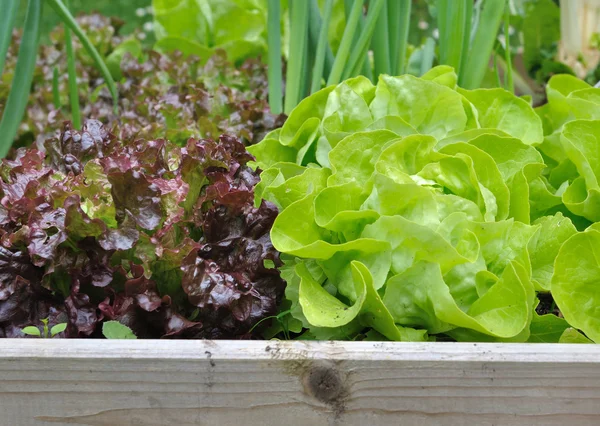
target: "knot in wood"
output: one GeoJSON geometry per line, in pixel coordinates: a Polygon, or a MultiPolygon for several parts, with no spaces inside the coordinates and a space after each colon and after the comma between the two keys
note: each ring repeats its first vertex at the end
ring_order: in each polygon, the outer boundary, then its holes
{"type": "Polygon", "coordinates": [[[341,397],[344,389],[343,381],[341,375],[335,368],[327,366],[314,366],[305,373],[304,384],[307,393],[313,396],[320,401],[326,403],[333,403],[341,397]]]}

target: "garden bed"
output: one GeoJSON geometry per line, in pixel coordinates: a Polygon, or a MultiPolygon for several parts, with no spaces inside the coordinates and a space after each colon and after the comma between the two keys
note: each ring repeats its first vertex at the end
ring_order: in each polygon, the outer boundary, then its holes
{"type": "Polygon", "coordinates": [[[131,341],[2,339],[0,343],[0,405],[2,412],[0,424],[14,426],[55,425],[205,425],[271,424],[275,418],[278,423],[305,425],[387,425],[391,424],[498,425],[526,424],[533,425],[596,424],[600,409],[600,349],[595,345],[519,344],[245,341],[131,341]]]}
{"type": "Polygon", "coordinates": [[[131,34],[121,33],[123,22],[96,15],[73,17],[64,0],[29,0],[23,30],[11,32],[20,1],[4,0],[10,6],[0,25],[0,332],[0,426],[41,425],[350,425],[413,425],[598,424],[600,389],[600,332],[600,113],[600,68],[577,70],[559,61],[561,11],[552,0],[509,2],[502,0],[463,1],[349,0],[239,1],[157,0],[135,11],[136,17],[154,16],[131,34]],[[39,47],[44,3],[48,3],[63,24],[39,47]],[[153,30],[156,44],[145,38],[153,30]]]}

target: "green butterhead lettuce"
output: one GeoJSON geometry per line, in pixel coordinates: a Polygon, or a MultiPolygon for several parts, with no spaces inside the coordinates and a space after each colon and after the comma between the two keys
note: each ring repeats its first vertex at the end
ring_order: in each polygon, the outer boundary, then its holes
{"type": "Polygon", "coordinates": [[[595,121],[571,120],[570,103],[586,105],[595,101],[594,93],[567,79],[573,90],[550,87],[552,101],[558,104],[541,111],[502,89],[463,90],[457,87],[455,73],[448,67],[436,67],[422,78],[381,76],[376,86],[361,76],[321,90],[301,102],[281,129],[271,132],[262,142],[249,148],[263,172],[255,196],[274,202],[281,210],[270,233],[275,247],[284,254],[287,304],[292,319],[306,329],[301,338],[353,339],[360,335],[397,340],[423,340],[438,337],[469,341],[550,342],[600,339],[600,321],[593,308],[600,303],[600,294],[592,283],[600,281],[600,265],[594,262],[594,249],[580,257],[573,247],[600,242],[600,228],[583,233],[577,231],[585,220],[593,220],[600,165],[594,151],[600,127],[595,121]],[[541,311],[536,292],[552,293],[565,319],[541,311]]]}
{"type": "Polygon", "coordinates": [[[552,293],[559,308],[570,325],[581,330],[595,342],[600,342],[600,316],[598,312],[600,304],[600,232],[593,228],[585,232],[572,236],[561,248],[555,263],[555,269],[551,284],[552,293]]]}
{"type": "Polygon", "coordinates": [[[255,0],[153,0],[152,4],[154,12],[154,28],[157,40],[157,48],[167,51],[180,50],[187,54],[195,54],[205,60],[213,54],[216,49],[222,49],[227,53],[228,59],[234,62],[253,56],[264,54],[266,50],[266,2],[255,0]],[[230,24],[235,21],[235,25],[230,24]]]}

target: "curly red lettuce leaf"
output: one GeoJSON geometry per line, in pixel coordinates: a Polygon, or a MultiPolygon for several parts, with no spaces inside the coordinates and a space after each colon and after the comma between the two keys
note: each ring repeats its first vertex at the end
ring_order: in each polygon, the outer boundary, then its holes
{"type": "Polygon", "coordinates": [[[112,134],[99,122],[89,120],[79,132],[66,123],[60,136],[45,142],[46,151],[20,149],[13,160],[3,160],[0,168],[0,337],[22,337],[21,328],[48,320],[50,326],[64,321],[69,325],[58,337],[101,337],[102,322],[116,320],[128,326],[139,338],[224,338],[247,337],[255,324],[276,312],[285,285],[277,269],[264,267],[265,259],[280,266],[279,256],[271,244],[269,232],[277,214],[275,206],[266,202],[255,208],[253,191],[259,176],[246,164],[253,159],[238,139],[224,135],[218,140],[191,138],[183,148],[165,140],[120,139],[112,134]]]}
{"type": "MultiPolygon", "coordinates": [[[[131,139],[163,137],[183,146],[189,137],[196,136],[215,139],[222,134],[233,134],[246,144],[257,143],[270,131],[283,125],[286,116],[271,114],[267,103],[268,87],[266,65],[256,60],[248,60],[239,67],[228,61],[224,51],[217,51],[212,58],[199,58],[176,52],[163,54],[156,52],[120,53],[124,44],[137,41],[118,36],[118,22],[96,14],[78,17],[77,21],[101,54],[117,61],[110,64],[119,74],[116,79],[119,96],[119,113],[114,115],[111,97],[98,71],[75,39],[77,76],[82,117],[99,119],[121,138],[131,139]]],[[[58,124],[70,117],[68,96],[67,62],[64,53],[64,30],[61,26],[50,34],[51,43],[40,47],[27,113],[15,141],[15,146],[26,146],[35,141],[40,147],[46,139],[57,134],[58,124]],[[52,82],[54,69],[58,70],[58,90],[62,107],[55,108],[52,82]]],[[[16,31],[7,56],[5,78],[0,80],[0,114],[7,97],[21,37],[16,31]]],[[[83,143],[80,148],[92,155],[95,148],[83,143]]],[[[68,162],[62,167],[70,167],[68,162]]]]}

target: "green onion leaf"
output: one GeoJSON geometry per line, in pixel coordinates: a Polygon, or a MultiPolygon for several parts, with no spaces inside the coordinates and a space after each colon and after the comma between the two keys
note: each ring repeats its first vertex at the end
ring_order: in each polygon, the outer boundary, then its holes
{"type": "Polygon", "coordinates": [[[432,68],[435,55],[435,43],[434,38],[428,37],[425,42],[423,48],[420,75],[424,74],[432,68]]]}
{"type": "Polygon", "coordinates": [[[19,0],[2,0],[4,1],[2,14],[0,14],[0,75],[2,74],[8,48],[12,39],[12,31],[15,23],[15,19],[18,8],[19,0]]]}
{"type": "Polygon", "coordinates": [[[513,70],[512,67],[512,60],[510,46],[510,11],[507,3],[505,7],[504,24],[505,48],[505,55],[507,67],[506,72],[506,88],[512,93],[514,93],[513,70]]]}
{"type": "Polygon", "coordinates": [[[115,83],[109,70],[101,56],[70,13],[61,0],[44,0],[49,3],[65,25],[68,26],[79,39],[86,50],[91,56],[102,75],[108,87],[113,99],[113,106],[115,113],[117,112],[118,102],[118,95],[115,83]]]}
{"type": "Polygon", "coordinates": [[[351,45],[358,27],[358,24],[362,14],[363,0],[354,0],[340,44],[334,62],[331,72],[328,78],[327,85],[337,84],[340,82],[350,54],[351,45]]]}
{"type": "Polygon", "coordinates": [[[388,29],[390,33],[390,61],[391,71],[395,76],[405,72],[406,56],[407,44],[410,26],[411,4],[411,0],[388,0],[388,29]]]}
{"type": "Polygon", "coordinates": [[[59,74],[58,67],[55,66],[53,70],[52,90],[53,96],[53,104],[56,110],[60,109],[61,105],[60,101],[59,82],[59,74]]]}
{"type": "Polygon", "coordinates": [[[448,0],[437,0],[435,4],[436,7],[437,19],[439,46],[439,59],[441,64],[447,64],[449,41],[447,40],[449,31],[448,24],[448,0]]]}
{"type": "Polygon", "coordinates": [[[461,57],[463,52],[465,33],[465,24],[469,0],[437,0],[439,38],[439,48],[440,64],[452,66],[460,74],[461,57]]]}
{"type": "Polygon", "coordinates": [[[0,158],[4,158],[7,154],[11,146],[16,135],[27,105],[30,93],[36,61],[39,39],[43,0],[29,0],[27,8],[22,40],[20,45],[13,79],[10,92],[6,102],[2,119],[0,122],[0,158]]]}
{"type": "Polygon", "coordinates": [[[369,7],[366,21],[362,31],[358,40],[355,44],[353,51],[345,71],[344,74],[344,79],[352,76],[358,74],[361,64],[361,58],[364,58],[368,50],[369,45],[374,33],[376,24],[378,22],[378,18],[385,5],[385,0],[372,0],[369,7]]]}
{"type": "Polygon", "coordinates": [[[470,49],[473,21],[473,9],[474,9],[472,0],[463,0],[466,4],[466,10],[464,22],[463,42],[461,59],[459,68],[457,71],[459,76],[465,69],[468,57],[468,53],[470,49]]]}
{"type": "MultiPolygon", "coordinates": [[[[374,63],[374,72],[375,76],[382,74],[391,74],[390,42],[389,38],[394,36],[388,31],[392,28],[388,28],[388,7],[387,2],[384,1],[384,5],[378,17],[373,37],[372,43],[374,63]]],[[[372,4],[369,8],[369,12],[373,6],[372,4]]]]}
{"type": "Polygon", "coordinates": [[[289,114],[293,108],[297,105],[304,95],[301,91],[303,83],[304,58],[306,57],[306,53],[308,34],[309,6],[309,2],[304,0],[292,0],[293,7],[290,11],[291,17],[290,51],[286,76],[286,88],[284,104],[284,113],[289,114]]]}
{"type": "MultiPolygon", "coordinates": [[[[311,50],[316,52],[320,39],[322,25],[324,25],[325,16],[322,18],[320,12],[318,0],[311,0],[310,13],[309,35],[311,50]]],[[[328,42],[328,32],[327,30],[325,41],[326,39],[324,62],[324,74],[327,76],[331,70],[333,64],[334,58],[331,48],[328,42]]],[[[329,23],[326,24],[329,28],[329,23]]]]}
{"type": "Polygon", "coordinates": [[[267,33],[268,45],[268,80],[269,102],[271,112],[279,115],[282,111],[282,78],[281,55],[281,40],[280,17],[280,0],[269,0],[268,7],[268,29],[267,33]]]}
{"type": "MultiPolygon", "coordinates": [[[[357,71],[351,75],[353,77],[361,73],[369,79],[369,80],[374,81],[373,72],[371,68],[371,64],[366,51],[363,60],[361,72],[357,71]]],[[[352,45],[355,45],[357,43],[364,26],[364,15],[365,14],[361,13],[355,33],[352,41],[352,45]]],[[[344,9],[346,20],[348,22],[353,5],[353,0],[344,0],[344,9]]],[[[346,67],[344,67],[344,71],[346,71],[346,67]]]]}
{"type": "MultiPolygon", "coordinates": [[[[525,79],[519,72],[513,68],[512,73],[513,78],[516,91],[523,95],[531,96],[532,98],[536,96],[536,93],[525,79]]],[[[503,58],[496,54],[494,56],[497,63],[498,70],[499,69],[506,73],[507,71],[507,65],[503,58]]],[[[501,83],[499,87],[502,87],[501,83]]]]}
{"type": "Polygon", "coordinates": [[[493,58],[493,62],[494,72],[496,83],[499,88],[503,88],[502,81],[501,83],[500,73],[498,65],[498,54],[494,52],[493,58]]]}
{"type": "Polygon", "coordinates": [[[315,62],[313,67],[312,76],[311,93],[317,92],[320,88],[324,69],[324,65],[328,48],[330,52],[328,40],[328,33],[333,7],[333,0],[325,0],[324,12],[317,45],[315,62]]]}
{"type": "Polygon", "coordinates": [[[504,14],[505,0],[485,0],[482,6],[483,7],[470,51],[468,53],[468,58],[464,71],[459,77],[459,84],[466,89],[474,89],[480,87],[486,72],[496,39],[499,27],[504,14]]]}
{"type": "MultiPolygon", "coordinates": [[[[71,32],[68,27],[65,27],[65,42],[67,54],[68,76],[69,95],[71,108],[72,122],[75,129],[81,129],[81,116],[76,71],[75,57],[72,43],[71,32]]],[[[68,8],[68,0],[65,0],[65,7],[68,8]]]]}

